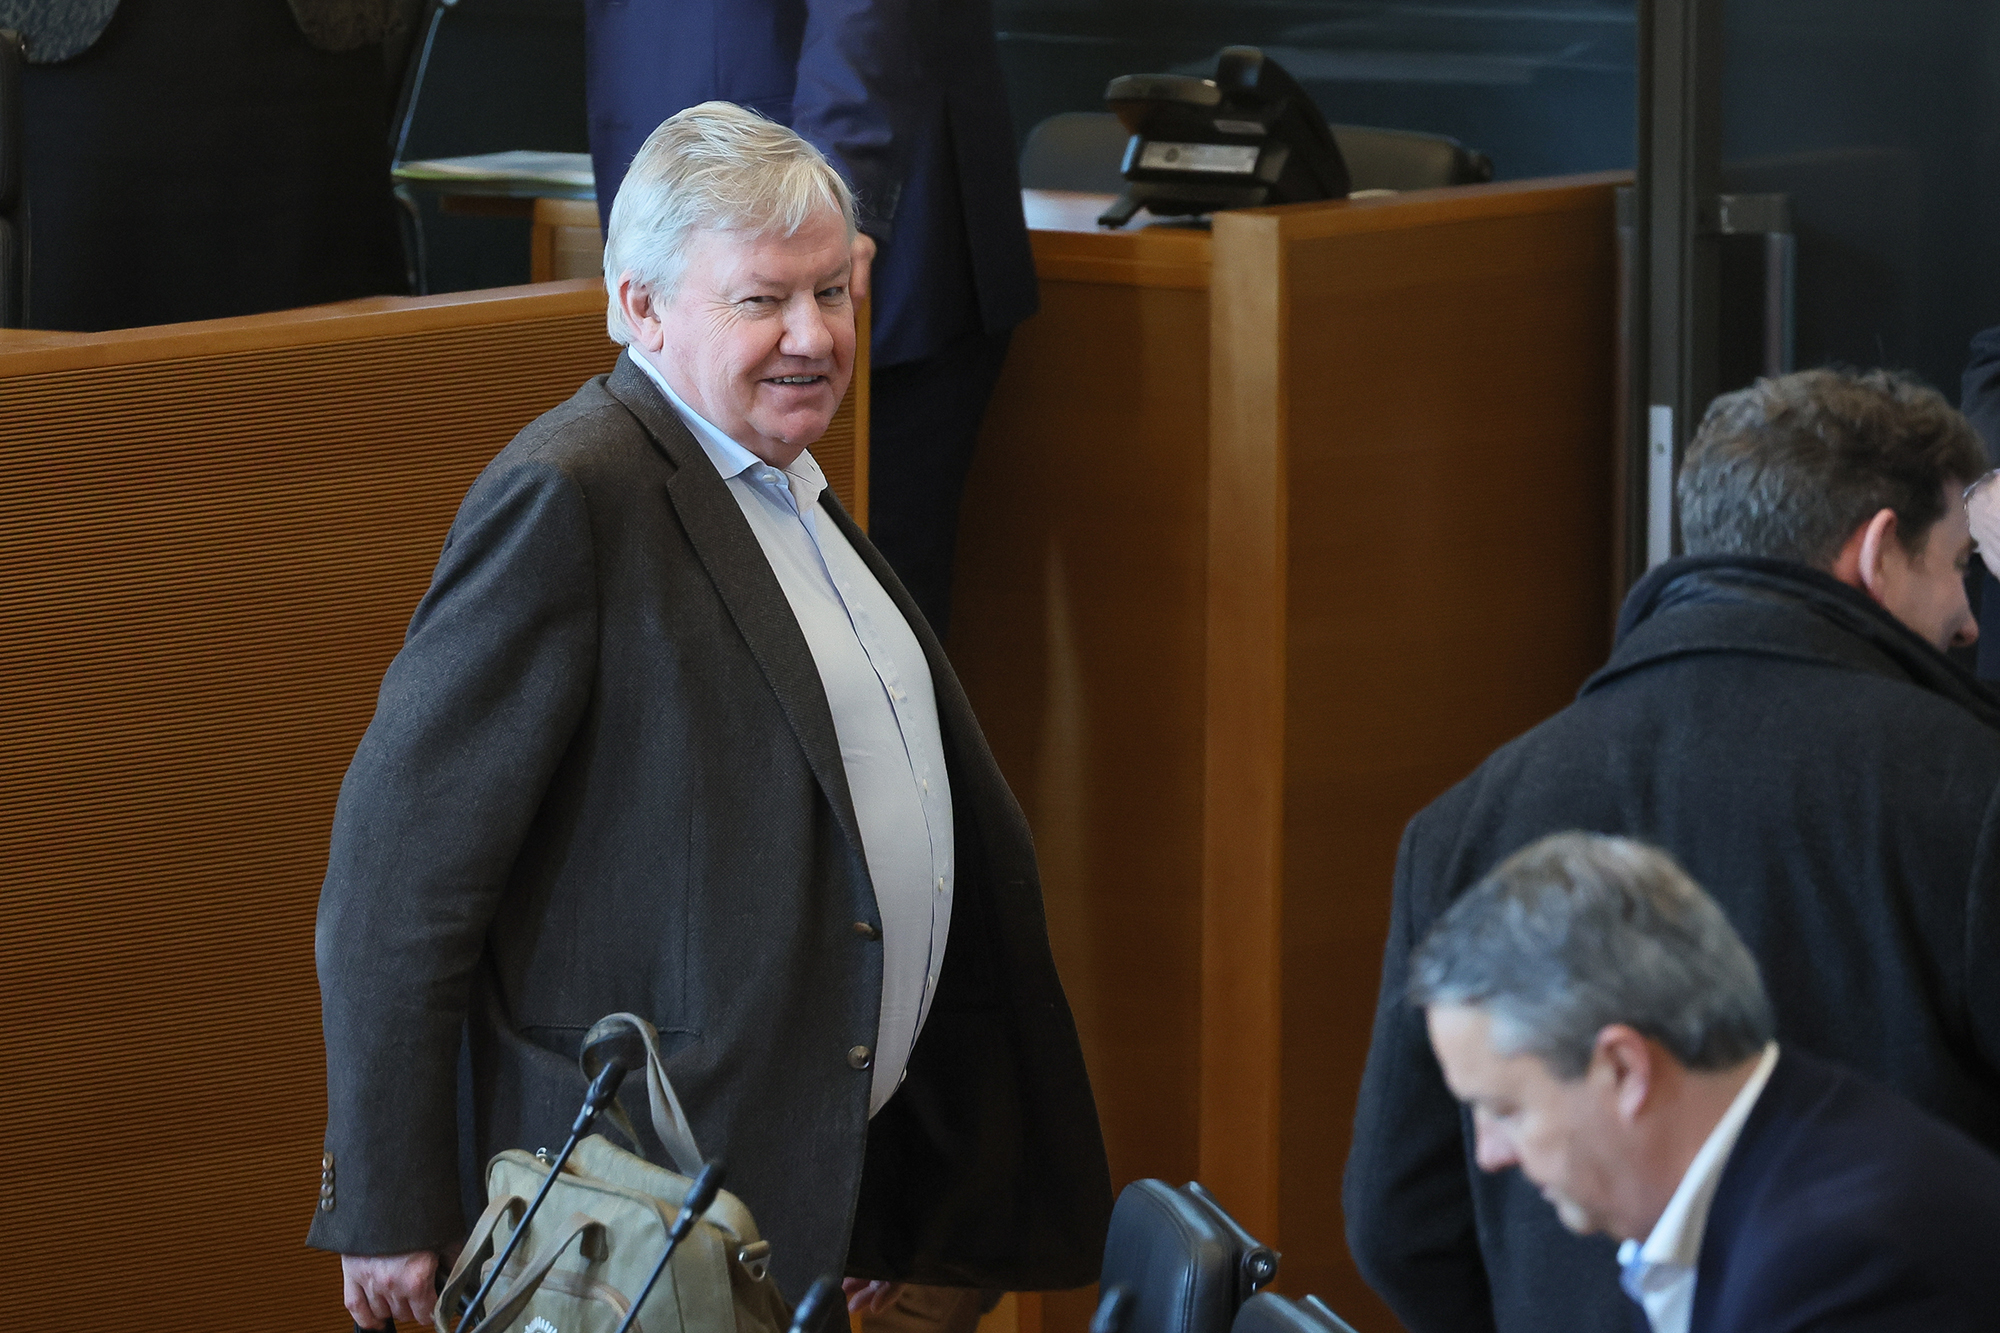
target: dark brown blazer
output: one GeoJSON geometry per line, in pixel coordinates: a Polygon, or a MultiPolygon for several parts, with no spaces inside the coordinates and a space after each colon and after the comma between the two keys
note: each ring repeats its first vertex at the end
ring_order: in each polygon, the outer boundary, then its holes
{"type": "MultiPolygon", "coordinates": [[[[583,1089],[574,1058],[581,1032],[601,1014],[628,1009],[654,1021],[704,1154],[720,1159],[772,1244],[777,1278],[792,1297],[823,1271],[1022,1290],[1093,1281],[1111,1203],[1104,1153],[1081,1052],[1049,949],[1030,834],[942,650],[895,577],[829,493],[821,501],[908,618],[930,662],[954,799],[959,881],[940,987],[900,1092],[870,1124],[870,1075],[849,1054],[875,1041],[882,968],[876,909],[833,725],[810,651],[748,524],[704,453],[630,356],[517,436],[470,488],[341,791],[317,930],[329,1081],[333,1206],[317,1212],[309,1243],[339,1252],[390,1253],[440,1245],[463,1233],[457,1126],[461,1035],[468,1037],[472,1157],[560,1143],[583,1089]]],[[[643,1126],[638,1087],[626,1099],[643,1126]]]]}

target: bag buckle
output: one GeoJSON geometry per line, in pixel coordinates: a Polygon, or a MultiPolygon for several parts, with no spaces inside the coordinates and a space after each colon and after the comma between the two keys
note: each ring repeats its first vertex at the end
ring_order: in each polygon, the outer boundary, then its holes
{"type": "Polygon", "coordinates": [[[736,1252],[737,1261],[752,1280],[762,1282],[767,1274],[771,1249],[770,1242],[760,1240],[741,1245],[736,1252]]]}

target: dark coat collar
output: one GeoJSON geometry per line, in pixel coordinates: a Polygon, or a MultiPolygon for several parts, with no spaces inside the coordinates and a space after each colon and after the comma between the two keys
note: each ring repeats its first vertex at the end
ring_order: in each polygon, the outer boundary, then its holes
{"type": "Polygon", "coordinates": [[[829,705],[811,651],[767,559],[720,475],[680,417],[628,350],[621,355],[606,383],[607,390],[637,418],[675,469],[665,488],[683,530],[781,706],[848,842],[865,865],[858,825],[829,705]]]}
{"type": "Polygon", "coordinates": [[[1988,726],[2000,731],[2000,701],[1980,682],[1860,592],[1818,570],[1789,562],[1757,557],[1699,556],[1667,561],[1635,585],[1621,612],[1616,646],[1609,662],[1583,685],[1583,696],[1660,661],[1703,653],[1758,655],[1840,666],[1908,682],[1960,705],[1988,726]]]}

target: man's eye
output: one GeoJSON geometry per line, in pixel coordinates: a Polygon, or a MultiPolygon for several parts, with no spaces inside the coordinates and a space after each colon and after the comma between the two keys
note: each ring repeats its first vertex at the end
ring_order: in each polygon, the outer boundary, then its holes
{"type": "Polygon", "coordinates": [[[819,294],[819,299],[823,301],[836,301],[846,296],[848,290],[843,286],[834,286],[822,290],[819,294]]]}

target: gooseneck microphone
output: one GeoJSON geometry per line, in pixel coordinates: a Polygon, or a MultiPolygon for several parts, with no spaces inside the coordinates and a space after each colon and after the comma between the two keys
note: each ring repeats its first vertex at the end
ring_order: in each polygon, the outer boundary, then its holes
{"type": "Polygon", "coordinates": [[[688,1189],[681,1208],[669,1227],[666,1246],[617,1328],[616,1333],[627,1333],[636,1320],[639,1311],[666,1268],[677,1247],[714,1201],[720,1190],[724,1175],[724,1165],[717,1160],[705,1164],[688,1189]]]}
{"type": "Polygon", "coordinates": [[[625,1076],[633,1066],[626,1058],[628,1052],[616,1049],[604,1049],[596,1052],[603,1060],[595,1074],[565,1144],[549,1168],[524,1214],[514,1227],[506,1245],[459,1318],[454,1333],[465,1333],[527,1233],[528,1226],[578,1143],[616,1093],[625,1076]]]}
{"type": "Polygon", "coordinates": [[[827,1309],[835,1301],[840,1289],[840,1282],[832,1276],[822,1276],[813,1283],[796,1308],[787,1333],[813,1333],[827,1309]]]}

